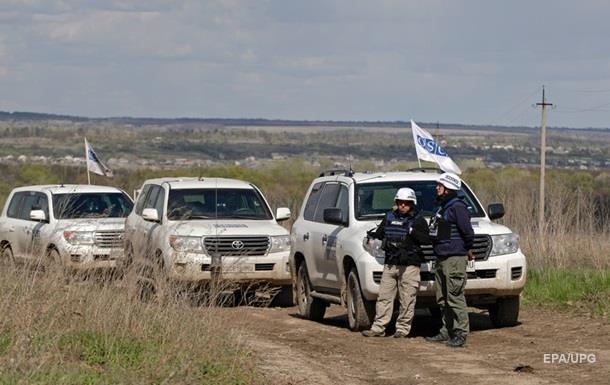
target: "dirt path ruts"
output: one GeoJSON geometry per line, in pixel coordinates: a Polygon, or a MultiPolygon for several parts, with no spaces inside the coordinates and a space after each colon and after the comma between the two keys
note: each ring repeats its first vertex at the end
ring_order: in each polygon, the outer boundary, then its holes
{"type": "Polygon", "coordinates": [[[226,309],[241,313],[242,323],[236,331],[250,350],[254,351],[270,384],[318,384],[322,385],[341,384],[494,384],[610,384],[610,322],[606,319],[594,319],[562,313],[522,307],[519,325],[511,328],[493,329],[485,313],[476,311],[470,314],[472,331],[465,348],[454,350],[443,345],[426,342],[422,336],[434,334],[437,329],[436,321],[425,312],[418,312],[413,325],[412,338],[404,339],[386,338],[367,338],[348,330],[345,309],[332,305],[322,323],[298,318],[296,308],[254,308],[226,309]]]}

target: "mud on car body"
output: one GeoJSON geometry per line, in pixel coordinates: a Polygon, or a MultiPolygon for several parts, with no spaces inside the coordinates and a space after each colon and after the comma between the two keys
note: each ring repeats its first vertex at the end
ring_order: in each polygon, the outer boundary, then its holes
{"type": "MultiPolygon", "coordinates": [[[[278,208],[274,216],[261,191],[252,184],[241,180],[221,178],[163,178],[146,180],[142,186],[134,209],[126,221],[126,252],[132,260],[150,265],[152,269],[162,272],[163,277],[175,283],[193,284],[210,282],[217,271],[222,280],[236,282],[245,285],[263,284],[279,290],[275,300],[281,305],[292,305],[291,279],[288,261],[290,242],[289,232],[277,223],[290,217],[290,209],[278,208]]],[[[156,283],[151,282],[153,292],[156,283]]]]}
{"type": "Polygon", "coordinates": [[[38,185],[21,187],[13,189],[8,197],[0,218],[0,245],[3,259],[19,262],[27,262],[45,265],[53,263],[76,270],[99,269],[114,269],[123,257],[124,219],[133,207],[132,199],[123,191],[114,187],[89,185],[38,185]]]}

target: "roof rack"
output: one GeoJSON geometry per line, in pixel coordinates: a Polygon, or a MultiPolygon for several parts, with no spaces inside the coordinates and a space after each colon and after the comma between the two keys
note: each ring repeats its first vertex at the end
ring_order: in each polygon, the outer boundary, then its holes
{"type": "Polygon", "coordinates": [[[414,168],[408,169],[405,171],[412,172],[432,172],[443,173],[443,170],[439,168],[429,167],[417,167],[419,168],[414,168]]]}
{"type": "Polygon", "coordinates": [[[321,172],[318,177],[329,176],[338,175],[342,175],[351,177],[354,173],[353,170],[339,169],[332,169],[321,172]]]}

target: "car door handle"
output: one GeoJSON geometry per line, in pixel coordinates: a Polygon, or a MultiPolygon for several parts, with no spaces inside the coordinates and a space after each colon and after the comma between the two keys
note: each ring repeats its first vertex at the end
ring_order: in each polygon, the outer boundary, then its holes
{"type": "Polygon", "coordinates": [[[11,226],[11,227],[8,228],[8,232],[15,232],[15,228],[11,226]]]}
{"type": "Polygon", "coordinates": [[[328,237],[325,233],[322,238],[322,244],[326,244],[328,240],[328,237]]]}
{"type": "Polygon", "coordinates": [[[303,241],[305,241],[309,240],[309,233],[305,233],[304,235],[303,233],[303,241]]]}

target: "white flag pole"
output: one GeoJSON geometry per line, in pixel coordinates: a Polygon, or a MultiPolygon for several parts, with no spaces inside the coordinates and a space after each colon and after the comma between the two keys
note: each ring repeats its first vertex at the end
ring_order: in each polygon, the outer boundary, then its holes
{"type": "Polygon", "coordinates": [[[85,162],[87,173],[87,178],[89,186],[90,184],[90,176],[88,158],[89,153],[88,148],[88,146],[86,138],[85,139],[85,162]]]}

